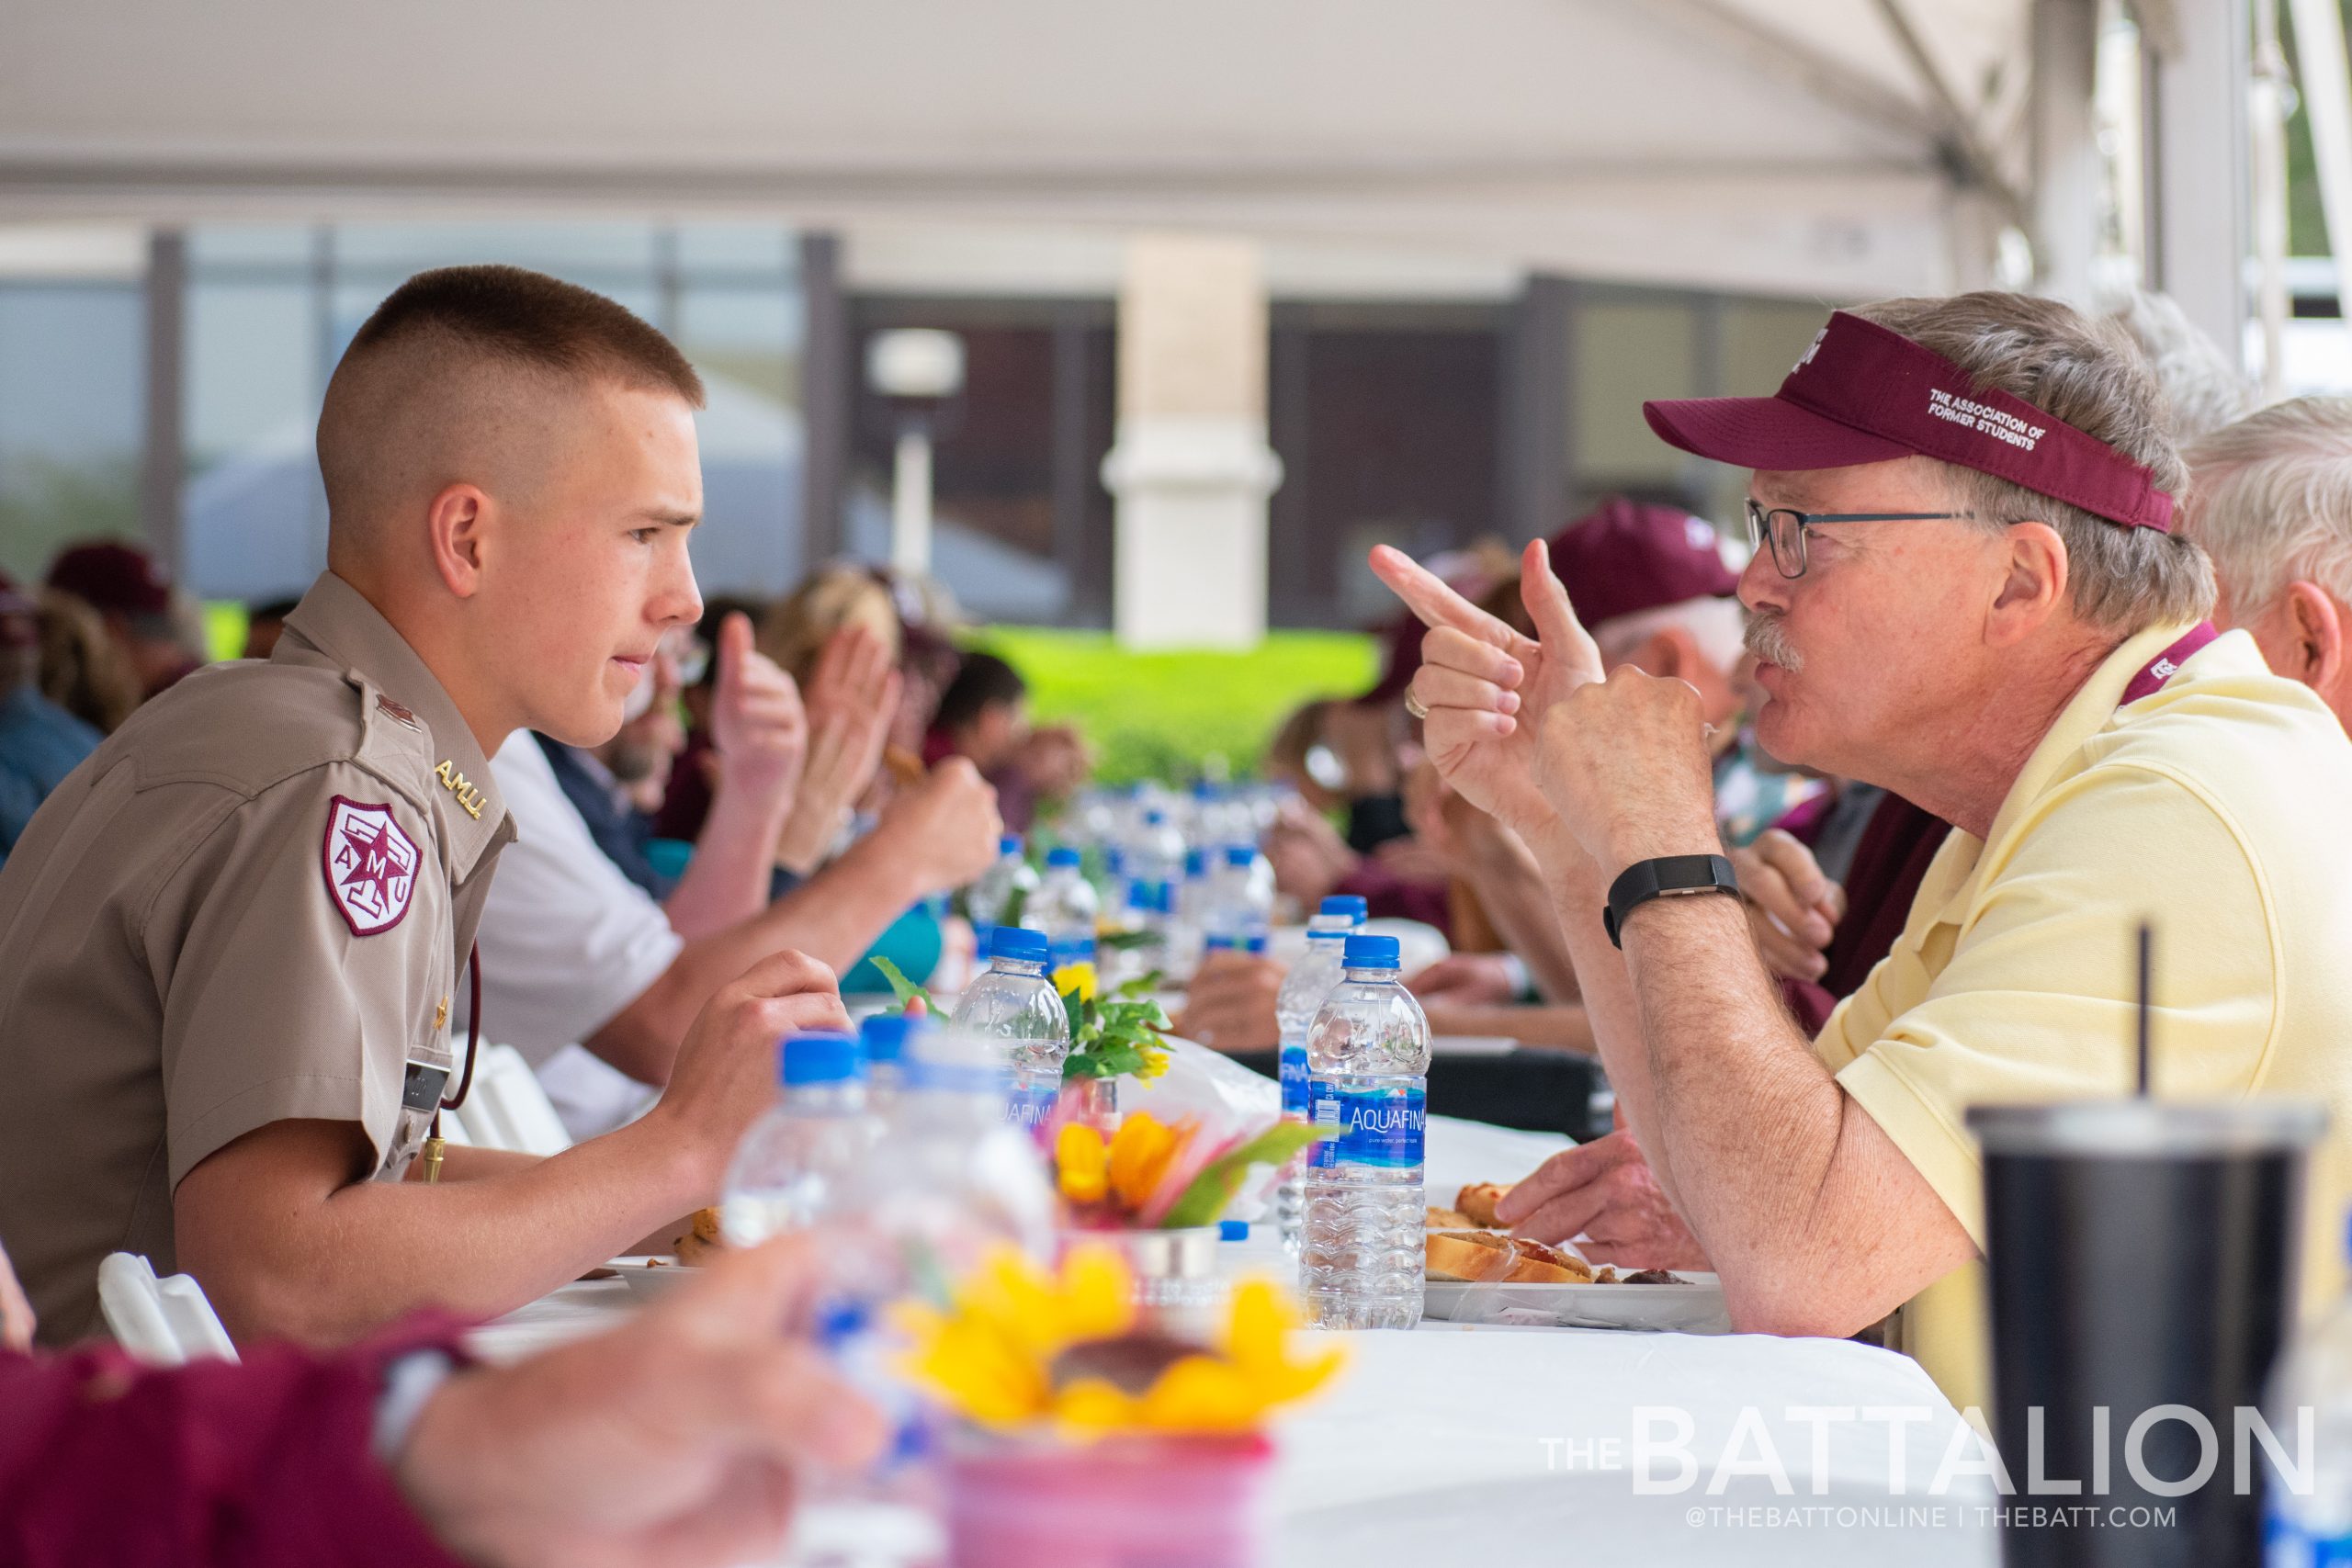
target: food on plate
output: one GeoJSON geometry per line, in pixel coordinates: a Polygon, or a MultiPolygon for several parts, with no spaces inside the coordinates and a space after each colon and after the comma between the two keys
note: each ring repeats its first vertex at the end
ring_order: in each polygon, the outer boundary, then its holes
{"type": "Polygon", "coordinates": [[[1431,1232],[1425,1235],[1425,1265],[1428,1278],[1440,1280],[1564,1284],[1594,1282],[1594,1271],[1582,1259],[1536,1242],[1484,1230],[1431,1232]]]}
{"type": "Polygon", "coordinates": [[[1494,1218],[1494,1204],[1511,1189],[1509,1184],[1479,1183],[1462,1188],[1452,1209],[1426,1205],[1425,1267],[1427,1279],[1439,1281],[1574,1284],[1685,1284],[1690,1282],[1660,1269],[1622,1273],[1607,1264],[1596,1267],[1575,1254],[1502,1231],[1494,1218]]]}
{"type": "Polygon", "coordinates": [[[696,1266],[725,1247],[717,1207],[699,1208],[691,1217],[690,1229],[674,1239],[673,1246],[679,1263],[696,1266]]]}
{"type": "Polygon", "coordinates": [[[1456,1198],[1453,1208],[1479,1228],[1498,1228],[1495,1209],[1498,1201],[1511,1190],[1510,1184],[1479,1183],[1463,1187],[1456,1198]]]}

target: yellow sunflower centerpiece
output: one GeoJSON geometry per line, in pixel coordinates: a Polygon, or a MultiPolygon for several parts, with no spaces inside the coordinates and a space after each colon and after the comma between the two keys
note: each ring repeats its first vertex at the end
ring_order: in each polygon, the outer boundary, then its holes
{"type": "Polygon", "coordinates": [[[910,1348],[903,1369],[917,1385],[973,1427],[1001,1434],[1041,1435],[1084,1442],[1133,1434],[1232,1436],[1261,1431],[1273,1411],[1309,1395],[1330,1380],[1344,1359],[1337,1347],[1302,1359],[1292,1354],[1289,1339],[1301,1320],[1283,1292],[1271,1280],[1254,1278],[1236,1284],[1227,1319],[1206,1345],[1159,1333],[1139,1317],[1126,1265],[1114,1250],[1081,1246],[1068,1252],[1057,1273],[1042,1269],[1017,1251],[1001,1248],[956,1288],[945,1309],[909,1302],[893,1310],[910,1348]]]}
{"type": "Polygon", "coordinates": [[[910,1343],[903,1372],[959,1423],[947,1447],[947,1508],[953,1562],[984,1568],[1070,1561],[1250,1565],[1261,1556],[1263,1481],[1272,1450],[1266,1429],[1274,1413],[1312,1394],[1337,1375],[1344,1354],[1336,1348],[1299,1356],[1289,1342],[1300,1319],[1279,1288],[1261,1279],[1238,1284],[1223,1325],[1204,1342],[1170,1336],[1138,1317],[1125,1262],[1111,1251],[1080,1247],[1050,1275],[1012,1251],[997,1253],[955,1290],[945,1309],[910,1304],[897,1308],[897,1324],[910,1343]]]}

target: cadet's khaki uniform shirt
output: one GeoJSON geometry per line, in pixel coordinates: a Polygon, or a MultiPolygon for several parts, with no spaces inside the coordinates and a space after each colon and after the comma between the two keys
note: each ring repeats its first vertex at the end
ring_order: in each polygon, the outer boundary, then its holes
{"type": "Polygon", "coordinates": [[[0,1235],[39,1313],[43,1343],[63,1344],[98,1331],[96,1269],[109,1251],[145,1254],[160,1275],[175,1270],[172,1193],[189,1169],[239,1136],[280,1119],[356,1122],[368,1137],[378,1175],[397,1179],[419,1147],[444,1074],[456,1066],[447,1022],[499,849],[514,836],[484,757],[448,696],[409,645],[355,589],[326,573],[294,610],[272,660],[201,670],[143,706],[44,803],[0,874],[0,1235]]]}
{"type": "MultiPolygon", "coordinates": [[[[2352,1164],[2352,749],[2334,715],[2304,686],[2269,674],[2250,637],[2233,631],[2189,657],[2157,692],[2118,707],[2132,678],[2187,629],[2173,626],[2127,639],[2086,683],[2030,757],[1983,840],[1954,829],[1928,872],[1896,945],[1825,1024],[1815,1052],[1925,1177],[1982,1248],[1984,1237],[1980,1152],[1962,1118],[1968,1105],[2128,1095],[2134,1083],[2132,931],[2143,918],[2154,927],[2153,1084],[2161,1098],[2231,1100],[2259,1094],[2315,1099],[2331,1111],[2328,1137],[2312,1155],[2302,1259],[2306,1306],[2332,1298],[2342,1277],[2337,1243],[2352,1164]]],[[[1926,1289],[1896,1315],[1897,1344],[1917,1357],[1957,1405],[1985,1405],[1988,1387],[1982,1266],[1971,1263],[1926,1289]]]]}

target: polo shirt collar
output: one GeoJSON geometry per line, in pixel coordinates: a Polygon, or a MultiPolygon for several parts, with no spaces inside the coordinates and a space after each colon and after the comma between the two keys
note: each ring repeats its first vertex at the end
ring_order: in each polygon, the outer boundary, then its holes
{"type": "Polygon", "coordinates": [[[415,716],[432,739],[436,761],[479,793],[480,816],[464,809],[453,788],[434,787],[429,793],[457,882],[466,881],[487,851],[512,840],[515,833],[491,769],[471,730],[444,686],[407,640],[359,591],[331,571],[322,572],[286,620],[286,633],[272,661],[311,662],[311,656],[367,682],[415,716]]]}
{"type": "Polygon", "coordinates": [[[1987,859],[1986,850],[2003,843],[2082,747],[2116,719],[2122,694],[2141,671],[2191,628],[2185,623],[2145,629],[2118,646],[2083,684],[2037,745],[2007,793],[1984,840],[1955,828],[1924,879],[1918,908],[1936,908],[1938,922],[1957,923],[1973,897],[1987,859]]]}

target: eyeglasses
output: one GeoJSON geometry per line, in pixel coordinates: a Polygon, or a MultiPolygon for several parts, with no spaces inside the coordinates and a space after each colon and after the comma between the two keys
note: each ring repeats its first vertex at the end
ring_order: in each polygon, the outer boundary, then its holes
{"type": "Polygon", "coordinates": [[[1963,512],[1814,514],[1790,509],[1764,509],[1751,498],[1745,504],[1751,549],[1762,549],[1768,541],[1775,565],[1784,578],[1792,580],[1804,577],[1807,567],[1807,530],[1817,525],[1863,522],[1950,520],[1971,518],[1974,513],[1963,512]]]}

